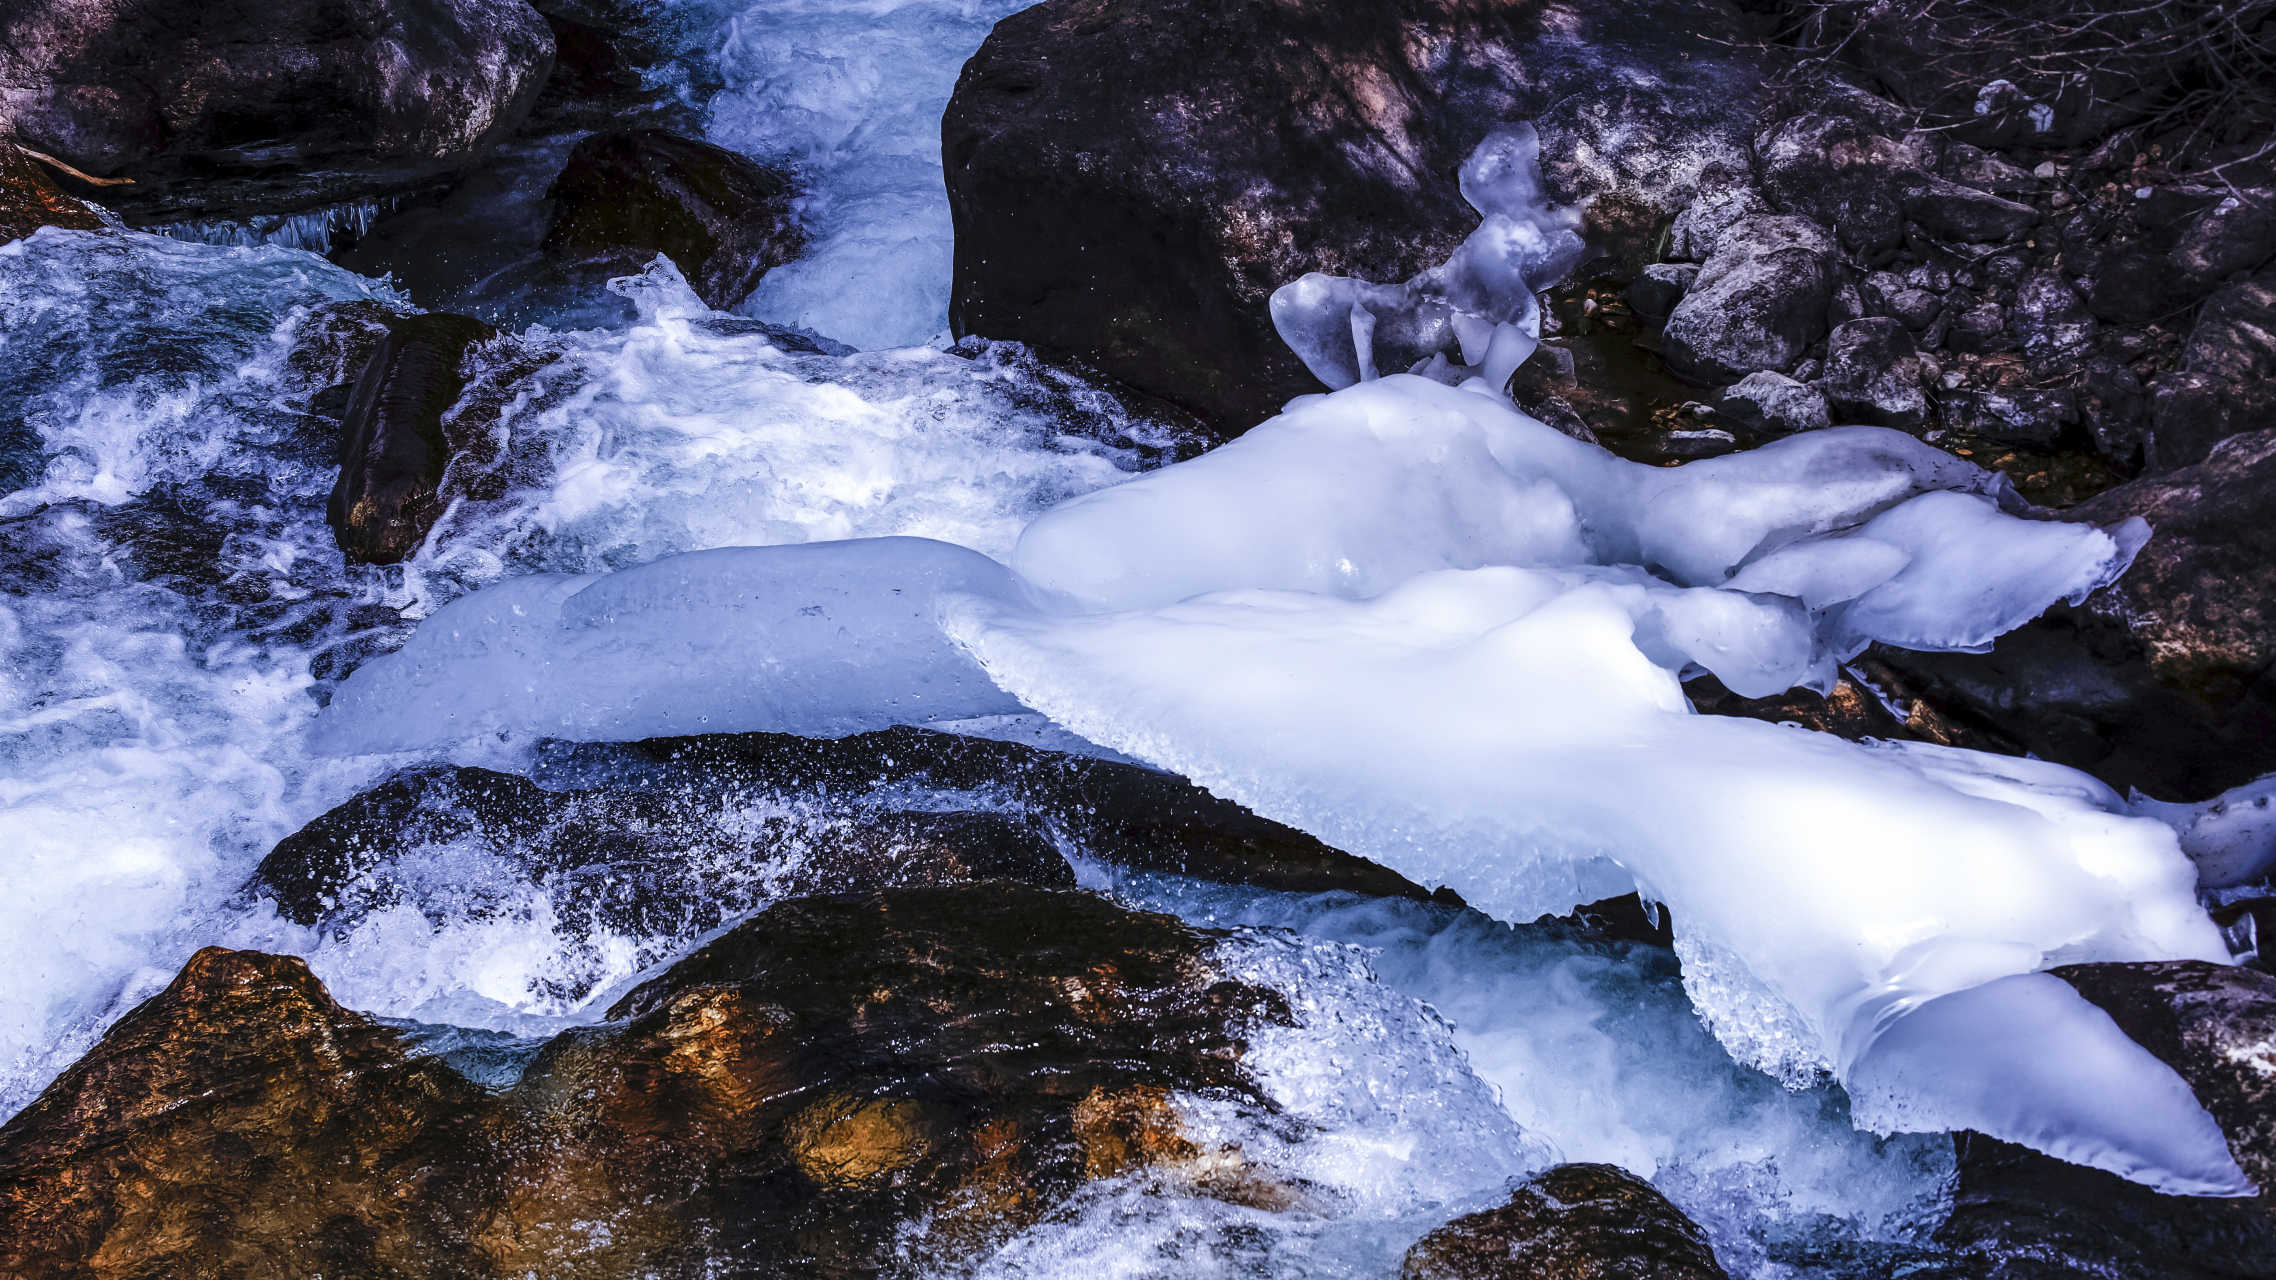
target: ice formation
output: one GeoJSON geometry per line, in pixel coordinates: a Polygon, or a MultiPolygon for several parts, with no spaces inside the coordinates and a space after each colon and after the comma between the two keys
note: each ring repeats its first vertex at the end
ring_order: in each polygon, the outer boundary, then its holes
{"type": "Polygon", "coordinates": [[[1531,124],[1515,124],[1490,132],[1459,170],[1460,192],[1484,220],[1446,262],[1395,286],[1314,272],[1276,290],[1269,303],[1276,330],[1312,373],[1332,389],[1341,389],[1392,372],[1413,372],[1455,385],[1475,375],[1500,388],[1538,345],[1541,318],[1535,292],[1556,283],[1577,263],[1583,250],[1578,210],[1552,210],[1544,199],[1537,163],[1539,140],[1531,124]]]}
{"type": "MultiPolygon", "coordinates": [[[[1738,1058],[1798,1082],[1828,1071],[1846,1079],[1915,1008],[1992,981],[2069,961],[2227,957],[2173,834],[2071,769],[1920,746],[1872,748],[1761,723],[1691,715],[1678,674],[1704,668],[1744,693],[1822,682],[1866,639],[1970,648],[2063,597],[2080,597],[2122,572],[2143,533],[2008,516],[1986,474],[1890,431],[1841,429],[1672,470],[1633,466],[1531,420],[1488,391],[1395,375],[1312,399],[1211,454],[1060,505],[1028,526],[1012,556],[1020,576],[941,577],[937,608],[896,615],[883,651],[914,663],[883,680],[834,678],[826,636],[782,651],[778,676],[826,696],[799,709],[800,724],[858,726],[926,714],[907,698],[918,667],[964,691],[970,667],[915,638],[936,620],[1019,702],[1106,746],[1190,776],[1214,791],[1514,919],[1560,910],[1634,885],[1675,910],[1688,987],[1703,1017],[1738,1058]]],[[[578,644],[563,627],[534,662],[560,661],[554,701],[636,706],[688,696],[682,653],[743,636],[690,637],[703,620],[733,628],[733,615],[654,598],[651,622],[595,605],[627,637],[670,637],[647,662],[630,646],[578,688],[578,644]]],[[[758,574],[783,584],[770,617],[795,612],[818,588],[845,588],[844,609],[901,609],[894,544],[850,544],[827,562],[805,547],[737,552],[703,600],[729,600],[758,574]]],[[[2218,1141],[2140,1151],[2090,1122],[2116,1115],[2119,1079],[2087,1073],[2080,1088],[2104,1103],[2062,1113],[2071,1151],[2169,1190],[2234,1193],[2243,1181],[2218,1141]]],[[[1979,1115],[1954,1075],[1912,1072],[1913,1092],[1875,1114],[1903,1124],[1981,1124],[2020,1141],[2048,1141],[2046,1114],[1979,1115]]],[[[331,742],[439,743],[456,737],[374,690],[409,651],[348,684],[331,742]]],[[[413,682],[435,706],[481,701],[495,676],[482,662],[440,660],[413,682]]],[[[2114,1029],[2072,1019],[2066,1063],[2112,1063],[2114,1029]]],[[[455,607],[502,618],[529,588],[509,583],[455,607]]],[[[700,569],[667,561],[619,576],[692,589],[700,569]]],[[[483,726],[562,733],[551,710],[483,726]]],[[[2194,1105],[2164,1114],[2168,1133],[2204,1135],[2194,1105]]],[[[1935,1050],[1969,1062],[1968,1041],[1936,1039],[1935,1050]]]]}

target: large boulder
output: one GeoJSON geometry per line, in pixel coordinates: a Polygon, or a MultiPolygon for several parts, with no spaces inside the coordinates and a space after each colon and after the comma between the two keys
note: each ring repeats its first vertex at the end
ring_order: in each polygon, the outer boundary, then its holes
{"type": "Polygon", "coordinates": [[[167,989],[126,1015],[32,1104],[0,1128],[0,1273],[26,1280],[89,1276],[455,1276],[485,1274],[467,1227],[487,1197],[485,1167],[493,1152],[479,1115],[488,1102],[480,1090],[437,1060],[408,1057],[397,1033],[338,1005],[298,958],[210,948],[197,952],[167,989]]]}
{"type": "Polygon", "coordinates": [[[2267,273],[2220,288],[2204,305],[2184,347],[2181,370],[2159,381],[2150,406],[2152,424],[2145,461],[2151,470],[2163,471],[2200,464],[2223,439],[2276,422],[2276,273],[2267,273]]]}
{"type": "Polygon", "coordinates": [[[1223,434],[1236,434],[1318,385],[1275,333],[1266,303],[1274,288],[1312,271],[1395,283],[1442,262],[1479,222],[1454,183],[1456,168],[1493,127],[1524,120],[1538,126],[1551,197],[1568,204],[1589,198],[1587,235],[1615,259],[1641,268],[1664,221],[1689,203],[1700,172],[1712,163],[1744,169],[1759,75],[1741,43],[1747,22],[1724,0],[1642,0],[1612,7],[1564,0],[1366,0],[1345,4],[1212,3],[1142,4],[1126,0],[1049,0],[1001,21],[964,70],[943,120],[943,155],[956,237],[952,324],[957,333],[1012,339],[1081,357],[1122,382],[1197,410],[1223,434]]]}
{"type": "Polygon", "coordinates": [[[2155,184],[2137,188],[2147,196],[2122,202],[2123,216],[2111,230],[2109,246],[2095,253],[2090,305],[2097,316],[2116,324],[2138,324],[2170,320],[2239,272],[2255,271],[2276,256],[2276,187],[2240,188],[2189,184],[2155,184]]]}
{"type": "Polygon", "coordinates": [[[1725,1280],[1702,1230],[1648,1183],[1610,1164],[1572,1163],[1555,1166],[1518,1186],[1507,1203],[1497,1208],[1460,1217],[1425,1236],[1404,1256],[1401,1280],[1725,1280]]]}
{"type": "Polygon", "coordinates": [[[2032,753],[2086,770],[2123,791],[2133,786],[2162,801],[2199,801],[2276,770],[2276,518],[2276,429],[2230,437],[2197,466],[2121,484],[2061,514],[2106,527],[2136,515],[2149,521],[2153,536],[2121,579],[2076,606],[2063,606],[1999,639],[1988,654],[1881,652],[1892,672],[1953,717],[1994,730],[2032,753]]]}
{"type": "Polygon", "coordinates": [[[1744,219],[1723,231],[1689,291],[1676,306],[1664,329],[1664,355],[1672,371],[1702,383],[1729,384],[1757,371],[1788,372],[1828,330],[1828,309],[1844,276],[1839,248],[1824,227],[1804,217],[1763,216],[1744,219]]]}
{"type": "Polygon", "coordinates": [[[546,82],[555,46],[544,20],[520,0],[28,0],[0,9],[0,113],[13,120],[24,144],[99,177],[123,176],[132,182],[93,191],[132,225],[286,212],[395,192],[466,168],[513,132],[546,82]]]}
{"type": "Polygon", "coordinates": [[[787,175],[721,147],[657,129],[598,132],[579,142],[546,194],[554,206],[543,244],[550,253],[591,255],[629,250],[642,261],[661,251],[675,262],[699,297],[715,309],[726,310],[747,296],[767,271],[798,256],[805,236],[790,206],[797,192],[787,175]]]}

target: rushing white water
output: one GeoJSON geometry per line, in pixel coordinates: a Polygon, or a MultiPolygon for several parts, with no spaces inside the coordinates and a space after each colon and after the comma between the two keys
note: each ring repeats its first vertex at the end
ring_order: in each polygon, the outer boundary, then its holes
{"type": "MultiPolygon", "coordinates": [[[[383,569],[346,566],[321,519],[334,474],[336,421],[307,414],[308,398],[348,378],[349,334],[372,332],[400,297],[297,249],[190,244],[145,234],[47,231],[0,249],[0,401],[16,407],[0,436],[1,501],[0,828],[8,833],[0,929],[25,956],[0,983],[0,1113],[21,1107],[114,1016],[161,985],[196,946],[224,938],[299,952],[319,940],[215,915],[274,842],[403,760],[330,761],[308,750],[305,736],[334,679],[403,640],[411,620],[467,591],[519,572],[588,573],[700,548],[907,532],[1006,553],[1026,520],[1065,496],[1121,480],[1148,455],[1112,402],[1001,347],[973,359],[924,348],[840,358],[785,352],[745,322],[706,313],[667,265],[625,285],[639,318],[613,331],[533,332],[484,354],[476,391],[507,461],[501,486],[456,508],[433,544],[410,564],[383,569]]],[[[497,1026],[560,1013],[536,991],[561,940],[535,924],[519,943],[493,928],[474,941],[410,931],[387,956],[379,933],[317,956],[317,970],[384,1014],[445,1007],[462,991],[497,1026]]]]}
{"type": "Polygon", "coordinates": [[[865,349],[919,345],[947,329],[952,234],[940,160],[940,119],[960,69],[997,20],[1026,7],[1033,0],[869,0],[852,6],[827,0],[707,0],[678,9],[690,70],[718,88],[709,97],[704,130],[709,141],[752,155],[790,163],[806,192],[797,207],[815,239],[799,261],[771,270],[738,312],[816,332],[865,349]]]}

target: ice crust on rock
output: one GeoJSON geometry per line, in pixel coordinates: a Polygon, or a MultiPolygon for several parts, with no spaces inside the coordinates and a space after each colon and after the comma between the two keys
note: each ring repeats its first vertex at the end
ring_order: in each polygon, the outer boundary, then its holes
{"type": "Polygon", "coordinates": [[[1012,574],[987,556],[941,541],[899,537],[690,552],[610,575],[539,574],[513,578],[443,608],[394,654],[373,660],[341,689],[311,743],[344,756],[407,749],[507,731],[535,732],[569,740],[614,741],[706,732],[771,731],[830,738],[898,724],[1010,714],[1023,710],[940,632],[935,612],[942,593],[1010,600],[1022,593],[1012,574]]]}
{"type": "Polygon", "coordinates": [[[1579,210],[1548,208],[1538,168],[1539,138],[1530,123],[1497,128],[1482,141],[1459,171],[1460,191],[1484,220],[1446,262],[1401,284],[1388,285],[1314,272],[1276,290],[1268,303],[1276,331],[1315,376],[1335,391],[1397,371],[1422,373],[1453,386],[1477,375],[1498,390],[1538,345],[1541,318],[1536,292],[1557,282],[1577,263],[1583,251],[1579,210]]]}

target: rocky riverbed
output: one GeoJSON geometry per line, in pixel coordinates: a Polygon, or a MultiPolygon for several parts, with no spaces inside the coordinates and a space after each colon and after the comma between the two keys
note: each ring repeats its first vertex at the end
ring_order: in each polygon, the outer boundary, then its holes
{"type": "Polygon", "coordinates": [[[26,0],[0,12],[0,925],[0,1272],[12,1276],[491,1276],[2244,1277],[2276,1274],[2276,880],[2276,102],[2270,5],[1976,6],[1704,0],[1268,3],[363,0],[334,6],[26,0]]]}

